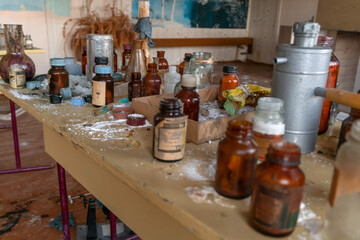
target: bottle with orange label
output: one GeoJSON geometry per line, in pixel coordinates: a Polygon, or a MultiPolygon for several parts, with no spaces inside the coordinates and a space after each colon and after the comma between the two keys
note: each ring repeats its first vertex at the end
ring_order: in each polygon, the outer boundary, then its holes
{"type": "Polygon", "coordinates": [[[222,106],[225,103],[226,99],[223,95],[223,91],[237,88],[239,83],[239,80],[236,74],[238,69],[236,66],[223,66],[223,76],[220,80],[219,91],[218,98],[222,106]]]}
{"type": "Polygon", "coordinates": [[[112,68],[109,66],[108,66],[99,65],[95,66],[95,72],[96,74],[92,81],[92,102],[93,106],[98,107],[104,106],[108,104],[109,103],[113,102],[114,98],[114,82],[112,77],[111,76],[112,68]]]}
{"type": "Polygon", "coordinates": [[[239,199],[248,197],[251,193],[257,162],[257,146],[253,139],[252,125],[250,122],[241,120],[234,120],[229,122],[225,138],[219,142],[218,148],[217,167],[215,178],[215,190],[220,194],[226,197],[239,199]]]}
{"type": "Polygon", "coordinates": [[[258,99],[258,103],[256,108],[256,112],[253,117],[253,123],[254,139],[259,147],[259,151],[258,158],[260,161],[264,161],[270,142],[278,141],[282,139],[285,132],[284,113],[284,109],[283,107],[284,103],[282,99],[271,97],[263,97],[258,99]]]}
{"type": "Polygon", "coordinates": [[[251,198],[250,220],[254,227],[258,230],[266,234],[273,236],[284,236],[290,234],[295,228],[302,199],[305,180],[305,175],[298,166],[300,163],[300,150],[297,145],[282,140],[277,142],[272,142],[269,147],[266,161],[257,166],[256,175],[251,198]]]}
{"type": "Polygon", "coordinates": [[[339,147],[334,166],[334,171],[330,195],[325,224],[325,239],[330,240],[347,239],[351,240],[360,239],[360,230],[359,226],[360,212],[360,160],[360,119],[354,122],[350,131],[347,135],[347,141],[339,147]]]}

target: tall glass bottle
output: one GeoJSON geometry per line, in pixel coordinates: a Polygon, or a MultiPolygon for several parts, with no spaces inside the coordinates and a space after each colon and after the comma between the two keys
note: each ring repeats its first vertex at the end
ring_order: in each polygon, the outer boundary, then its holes
{"type": "Polygon", "coordinates": [[[181,75],[180,74],[176,72],[176,66],[170,66],[169,68],[169,72],[165,73],[164,78],[164,93],[173,93],[175,88],[176,84],[180,82],[181,75]]]}
{"type": "MultiPolygon", "coordinates": [[[[336,87],[337,79],[339,71],[340,63],[338,59],[335,55],[336,54],[332,53],[329,66],[329,71],[326,86],[326,88],[334,88],[336,87]]],[[[328,128],[328,123],[330,115],[331,101],[330,101],[325,98],[324,99],[318,133],[320,134],[326,132],[328,128]]],[[[318,36],[318,45],[320,46],[329,47],[333,48],[333,41],[334,43],[333,37],[322,36],[318,36]]]]}
{"type": "Polygon", "coordinates": [[[86,75],[86,71],[87,57],[87,50],[86,46],[83,47],[82,60],[81,64],[82,68],[82,74],[85,75],[86,75]]]}
{"type": "Polygon", "coordinates": [[[7,52],[6,55],[1,58],[0,63],[0,76],[5,82],[9,83],[9,71],[12,65],[16,64],[20,65],[23,70],[25,71],[26,81],[32,80],[35,74],[36,69],[34,64],[31,58],[26,55],[24,51],[24,47],[22,25],[4,24],[5,28],[6,48],[7,52]]]}
{"type": "Polygon", "coordinates": [[[217,165],[215,180],[215,188],[218,193],[226,197],[239,199],[248,197],[251,193],[257,162],[257,144],[253,141],[252,124],[249,122],[241,120],[232,120],[228,126],[225,138],[219,142],[218,148],[217,165]]]}
{"type": "Polygon", "coordinates": [[[349,134],[348,135],[347,142],[341,146],[337,154],[334,166],[334,171],[330,195],[325,224],[325,239],[330,240],[346,239],[347,240],[356,240],[360,238],[360,230],[359,226],[360,212],[360,157],[360,120],[354,121],[354,123],[349,134]]]}
{"type": "Polygon", "coordinates": [[[187,61],[186,62],[186,57],[189,56],[191,57],[193,55],[190,53],[185,53],[183,61],[180,63],[179,68],[179,72],[181,76],[182,76],[184,72],[184,68],[187,61]]]}
{"type": "Polygon", "coordinates": [[[128,97],[131,102],[133,98],[141,97],[142,95],[142,87],[141,74],[138,72],[133,72],[132,75],[132,80],[129,82],[128,87],[128,97]]]}
{"type": "Polygon", "coordinates": [[[251,198],[250,217],[250,221],[257,230],[269,235],[278,237],[290,234],[295,228],[302,199],[305,182],[305,175],[298,166],[300,163],[300,150],[298,146],[289,142],[283,141],[272,142],[269,147],[266,161],[262,163],[257,167],[255,180],[251,198]]]}
{"type": "Polygon", "coordinates": [[[142,91],[142,96],[148,96],[155,95],[159,95],[160,93],[161,78],[160,77],[157,73],[156,67],[157,69],[157,67],[155,63],[149,63],[148,66],[148,70],[147,74],[143,77],[142,82],[143,82],[142,91]]]}
{"type": "Polygon", "coordinates": [[[114,82],[112,76],[111,78],[112,68],[113,67],[107,66],[97,65],[99,66],[95,66],[95,72],[96,74],[92,81],[92,102],[93,106],[98,107],[104,106],[114,101],[114,82]]]}
{"type": "Polygon", "coordinates": [[[48,72],[50,78],[49,85],[49,93],[52,94],[59,95],[60,93],[60,89],[69,87],[69,75],[67,71],[65,69],[65,60],[62,58],[51,58],[50,61],[51,68],[48,72]]]}
{"type": "Polygon", "coordinates": [[[182,78],[182,83],[181,81],[182,88],[175,97],[180,99],[183,105],[183,113],[189,117],[187,118],[195,121],[198,121],[199,116],[200,100],[200,96],[196,91],[196,78],[194,75],[188,74],[184,74],[182,78]]]}

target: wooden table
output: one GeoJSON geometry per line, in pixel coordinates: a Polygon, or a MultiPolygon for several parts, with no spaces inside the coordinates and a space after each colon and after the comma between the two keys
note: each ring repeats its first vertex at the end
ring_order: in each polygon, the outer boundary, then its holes
{"type": "MultiPolygon", "coordinates": [[[[248,224],[249,198],[244,200],[235,200],[224,198],[216,194],[213,189],[217,146],[218,140],[200,145],[186,144],[186,158],[176,163],[165,163],[154,160],[152,156],[152,126],[131,129],[123,122],[114,119],[110,113],[94,117],[90,111],[94,108],[89,104],[79,107],[74,107],[68,102],[52,106],[47,98],[24,95],[29,90],[10,90],[8,84],[0,83],[0,92],[20,106],[42,123],[44,130],[44,139],[46,152],[125,223],[143,239],[246,239],[274,239],[259,233],[248,224]]],[[[314,226],[320,226],[324,219],[333,168],[333,158],[322,154],[313,153],[302,156],[301,167],[306,175],[305,194],[303,200],[305,207],[301,212],[305,214],[292,235],[279,239],[309,239],[310,233],[303,225],[314,230],[314,226]]]]}

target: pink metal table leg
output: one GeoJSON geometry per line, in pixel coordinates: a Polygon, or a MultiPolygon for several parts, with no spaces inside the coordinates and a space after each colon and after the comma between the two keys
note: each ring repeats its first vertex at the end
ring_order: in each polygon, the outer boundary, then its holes
{"type": "MultiPolygon", "coordinates": [[[[15,173],[32,171],[39,170],[43,170],[51,168],[55,167],[53,166],[55,165],[50,165],[34,167],[24,168],[21,167],[20,153],[18,139],[17,124],[16,119],[15,104],[14,102],[10,100],[10,104],[11,116],[12,124],[13,138],[15,154],[16,163],[16,167],[15,169],[3,170],[0,171],[0,175],[3,174],[15,173]]],[[[7,126],[2,126],[1,128],[7,128],[7,126]]]]}
{"type": "Polygon", "coordinates": [[[110,224],[111,236],[111,240],[117,240],[116,222],[116,217],[110,210],[110,224]]]}
{"type": "Polygon", "coordinates": [[[70,240],[71,238],[70,231],[69,216],[67,200],[67,191],[66,186],[65,171],[63,167],[59,164],[57,164],[58,177],[59,185],[60,198],[61,206],[62,222],[64,238],[66,240],[70,240]]]}

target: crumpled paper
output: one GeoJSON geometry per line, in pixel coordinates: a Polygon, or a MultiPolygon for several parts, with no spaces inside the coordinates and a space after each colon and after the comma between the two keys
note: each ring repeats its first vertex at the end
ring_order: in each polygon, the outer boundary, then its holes
{"type": "Polygon", "coordinates": [[[235,89],[227,90],[223,91],[223,96],[227,99],[224,105],[225,110],[232,116],[236,115],[239,110],[246,104],[250,105],[251,106],[255,106],[257,102],[257,99],[260,97],[266,96],[271,94],[271,88],[267,88],[254,84],[244,84],[246,85],[241,85],[235,89]]]}

